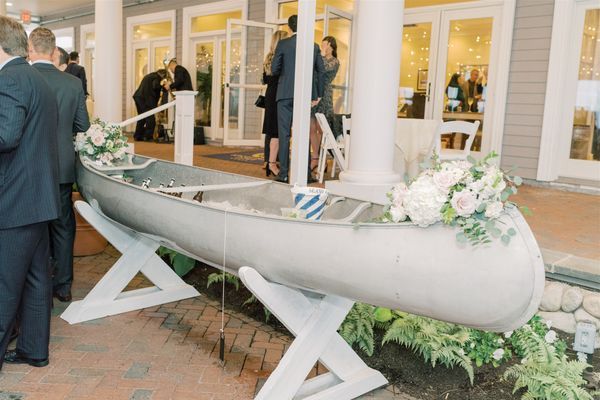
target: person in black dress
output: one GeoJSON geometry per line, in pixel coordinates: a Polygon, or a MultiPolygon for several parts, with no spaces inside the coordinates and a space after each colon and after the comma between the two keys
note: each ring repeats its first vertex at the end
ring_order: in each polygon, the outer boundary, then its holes
{"type": "Polygon", "coordinates": [[[277,176],[280,171],[276,163],[279,149],[278,128],[277,103],[276,98],[279,77],[271,74],[271,65],[275,50],[280,40],[288,37],[288,32],[279,30],[273,34],[270,51],[265,58],[263,66],[263,83],[267,85],[265,96],[265,111],[263,125],[263,132],[265,135],[265,143],[264,147],[266,167],[266,176],[270,176],[271,173],[277,176]]]}

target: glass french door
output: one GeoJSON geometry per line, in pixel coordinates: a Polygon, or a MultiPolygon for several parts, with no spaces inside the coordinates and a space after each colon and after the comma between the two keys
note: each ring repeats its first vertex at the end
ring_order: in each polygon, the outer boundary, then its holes
{"type": "Polygon", "coordinates": [[[560,148],[560,160],[559,175],[569,177],[600,181],[600,8],[596,1],[581,1],[576,3],[572,24],[570,54],[568,54],[565,90],[564,97],[564,118],[560,128],[563,133],[560,148]]]}
{"type": "MultiPolygon", "coordinates": [[[[345,114],[349,112],[349,89],[350,69],[352,34],[352,14],[348,12],[326,5],[325,7],[323,27],[323,37],[327,36],[331,36],[335,37],[337,45],[337,57],[340,63],[338,72],[332,83],[332,95],[333,99],[334,113],[339,114],[345,114]]],[[[315,37],[317,44],[322,38],[315,37]]]]}
{"type": "Polygon", "coordinates": [[[263,110],[256,107],[254,103],[264,86],[261,81],[263,68],[263,61],[269,50],[271,36],[277,28],[276,25],[233,19],[228,19],[224,47],[225,61],[223,73],[224,94],[223,141],[224,145],[249,146],[259,146],[263,145],[262,129],[263,110]]]}
{"type": "Polygon", "coordinates": [[[148,74],[162,68],[166,68],[166,64],[172,57],[171,40],[149,40],[147,41],[138,42],[133,44],[133,57],[134,75],[132,93],[136,90],[144,77],[148,74]]]}
{"type": "MultiPolygon", "coordinates": [[[[498,36],[500,27],[501,7],[495,6],[457,10],[445,10],[422,12],[412,9],[405,15],[401,61],[398,109],[398,117],[422,119],[480,121],[480,127],[472,147],[473,155],[477,157],[478,152],[487,153],[491,146],[491,130],[493,114],[493,100],[492,96],[496,83],[494,65],[496,65],[498,36]],[[460,79],[460,92],[456,88],[448,90],[449,83],[455,73],[460,79]]],[[[446,135],[442,139],[442,148],[462,149],[467,138],[459,133],[446,135]]]]}

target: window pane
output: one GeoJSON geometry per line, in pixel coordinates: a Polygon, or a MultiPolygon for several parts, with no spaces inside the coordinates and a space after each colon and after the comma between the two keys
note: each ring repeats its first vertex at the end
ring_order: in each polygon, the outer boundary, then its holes
{"type": "MultiPolygon", "coordinates": [[[[333,7],[340,10],[352,13],[354,0],[316,0],[316,14],[323,14],[325,11],[325,5],[333,7]]],[[[279,5],[279,18],[283,18],[286,19],[293,14],[297,14],[298,6],[298,1],[289,1],[291,2],[286,2],[279,5]]]]}
{"type": "Polygon", "coordinates": [[[153,50],[155,51],[154,58],[154,70],[163,69],[167,67],[167,64],[171,58],[169,45],[162,47],[157,47],[153,50]]]}
{"type": "Polygon", "coordinates": [[[403,118],[424,118],[427,86],[429,81],[428,67],[429,61],[431,34],[431,23],[421,23],[417,24],[405,25],[403,29],[403,37],[400,76],[400,84],[398,108],[398,117],[403,118]]]}
{"type": "Polygon", "coordinates": [[[570,155],[570,159],[591,160],[600,160],[600,145],[599,141],[600,131],[600,39],[598,35],[600,31],[600,9],[591,9],[586,11],[585,16],[579,67],[573,125],[570,155]]]}
{"type": "Polygon", "coordinates": [[[241,10],[237,10],[239,11],[234,11],[223,13],[209,15],[199,16],[192,18],[191,28],[191,32],[194,33],[205,32],[219,30],[226,30],[227,19],[242,19],[242,14],[241,10]]]}
{"type": "Polygon", "coordinates": [[[141,48],[139,49],[135,49],[135,62],[134,67],[135,75],[135,87],[137,88],[141,82],[144,76],[149,73],[148,68],[148,48],[141,48]]]}
{"type": "Polygon", "coordinates": [[[134,33],[133,40],[140,40],[153,38],[166,37],[171,37],[171,21],[163,21],[165,22],[160,22],[137,25],[136,24],[133,28],[134,33]]]}
{"type": "MultiPolygon", "coordinates": [[[[493,18],[486,18],[455,20],[450,22],[446,76],[446,86],[442,88],[444,92],[446,101],[443,105],[443,120],[449,120],[480,121],[480,126],[472,147],[472,151],[480,151],[483,128],[483,116],[486,108],[488,66],[490,54],[493,18]]],[[[466,139],[466,135],[460,134],[452,134],[442,138],[443,147],[454,149],[463,149],[466,139]]]]}
{"type": "Polygon", "coordinates": [[[196,125],[203,126],[211,126],[212,83],[213,79],[213,63],[214,57],[213,42],[196,43],[196,86],[198,93],[195,99],[196,106],[195,109],[195,115],[196,125]]]}

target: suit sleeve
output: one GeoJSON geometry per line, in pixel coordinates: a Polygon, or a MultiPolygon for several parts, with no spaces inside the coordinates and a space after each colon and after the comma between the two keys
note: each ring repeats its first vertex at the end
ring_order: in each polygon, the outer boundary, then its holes
{"type": "Polygon", "coordinates": [[[87,81],[85,69],[84,67],[81,67],[80,72],[80,78],[82,82],[83,88],[83,89],[85,96],[89,95],[88,91],[87,90],[87,81]]]}
{"type": "Polygon", "coordinates": [[[22,100],[23,94],[17,84],[10,78],[0,79],[0,104],[3,104],[0,108],[0,153],[5,152],[9,152],[18,147],[23,134],[23,130],[25,123],[27,112],[26,107],[22,100]]]}
{"type": "Polygon", "coordinates": [[[84,132],[88,130],[90,126],[90,122],[85,102],[85,96],[83,91],[79,91],[78,98],[77,107],[74,118],[73,127],[73,133],[84,132]]]}
{"type": "Polygon", "coordinates": [[[175,69],[173,83],[169,86],[175,91],[180,90],[182,86],[184,83],[184,76],[183,71],[179,68],[176,67],[175,69]]]}
{"type": "Polygon", "coordinates": [[[273,59],[272,58],[271,71],[272,75],[275,76],[280,75],[283,63],[283,55],[281,42],[279,42],[276,48],[273,59]]]}
{"type": "Polygon", "coordinates": [[[325,69],[323,59],[320,54],[319,47],[315,44],[314,58],[313,85],[313,89],[316,85],[316,92],[317,98],[322,98],[324,94],[324,88],[325,84],[324,81],[325,73],[325,69]]]}

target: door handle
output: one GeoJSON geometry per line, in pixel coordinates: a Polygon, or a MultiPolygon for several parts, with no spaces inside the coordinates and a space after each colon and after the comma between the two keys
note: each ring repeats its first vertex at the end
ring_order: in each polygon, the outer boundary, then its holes
{"type": "Polygon", "coordinates": [[[429,82],[428,84],[427,93],[426,91],[426,96],[425,96],[428,102],[429,100],[430,102],[430,96],[431,86],[431,82],[429,82]]]}

